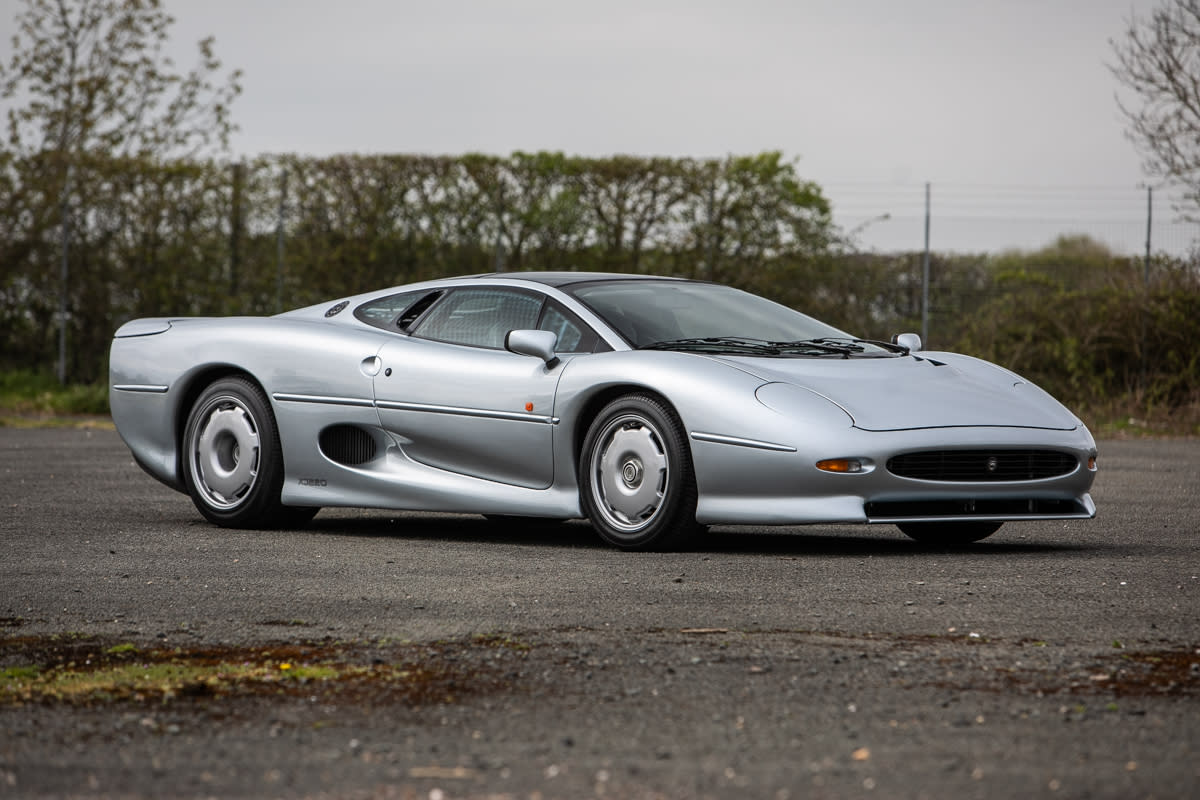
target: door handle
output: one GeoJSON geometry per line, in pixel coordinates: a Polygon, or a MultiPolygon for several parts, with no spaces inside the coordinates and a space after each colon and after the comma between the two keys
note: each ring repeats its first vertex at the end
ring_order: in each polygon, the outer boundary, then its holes
{"type": "MultiPolygon", "coordinates": [[[[377,356],[372,355],[363,359],[360,365],[360,369],[365,376],[373,378],[378,374],[382,365],[382,360],[377,356]]],[[[390,368],[386,373],[390,375],[390,368]]]]}

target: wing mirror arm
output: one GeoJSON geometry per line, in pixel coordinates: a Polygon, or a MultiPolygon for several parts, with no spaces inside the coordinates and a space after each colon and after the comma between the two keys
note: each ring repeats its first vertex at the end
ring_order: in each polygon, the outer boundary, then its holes
{"type": "Polygon", "coordinates": [[[535,330],[514,330],[507,333],[505,339],[505,349],[516,354],[536,357],[542,359],[548,368],[553,368],[559,361],[555,351],[557,343],[557,335],[551,331],[535,330]]]}

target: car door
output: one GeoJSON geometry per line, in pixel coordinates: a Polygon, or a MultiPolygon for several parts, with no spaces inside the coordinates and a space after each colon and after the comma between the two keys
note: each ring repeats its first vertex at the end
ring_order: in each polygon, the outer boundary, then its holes
{"type": "Polygon", "coordinates": [[[442,293],[411,325],[410,333],[387,342],[379,352],[380,368],[374,380],[376,402],[382,426],[397,436],[405,453],[415,461],[453,472],[530,488],[547,488],[553,480],[554,393],[562,368],[561,363],[551,367],[539,358],[514,354],[504,349],[505,336],[510,330],[537,328],[544,298],[535,292],[499,286],[457,288],[442,293]]]}

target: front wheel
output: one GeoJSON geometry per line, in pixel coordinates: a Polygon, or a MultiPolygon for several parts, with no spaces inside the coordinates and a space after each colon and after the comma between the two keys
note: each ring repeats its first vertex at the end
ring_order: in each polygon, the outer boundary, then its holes
{"type": "Polygon", "coordinates": [[[680,546],[700,529],[695,520],[697,489],[684,427],[671,408],[655,396],[640,393],[622,396],[606,405],[590,426],[581,451],[579,465],[581,503],[593,527],[605,541],[626,550],[667,549],[680,546]]]}
{"type": "Polygon", "coordinates": [[[223,527],[254,528],[302,525],[312,518],[318,509],[282,506],[280,496],[284,475],[278,430],[266,396],[258,386],[245,378],[231,377],[216,381],[204,390],[190,411],[182,440],[182,462],[184,482],[195,506],[207,520],[223,527]]]}
{"type": "Polygon", "coordinates": [[[901,531],[913,539],[924,543],[942,545],[966,544],[984,539],[999,530],[1003,523],[991,521],[968,521],[964,522],[918,522],[897,524],[901,531]]]}

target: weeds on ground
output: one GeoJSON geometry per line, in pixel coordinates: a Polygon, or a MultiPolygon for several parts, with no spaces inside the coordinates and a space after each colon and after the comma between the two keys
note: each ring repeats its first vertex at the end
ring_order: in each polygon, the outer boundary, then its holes
{"type": "Polygon", "coordinates": [[[109,413],[107,383],[61,385],[55,376],[49,373],[29,370],[0,371],[0,414],[11,417],[48,418],[87,415],[105,415],[109,413]]]}

